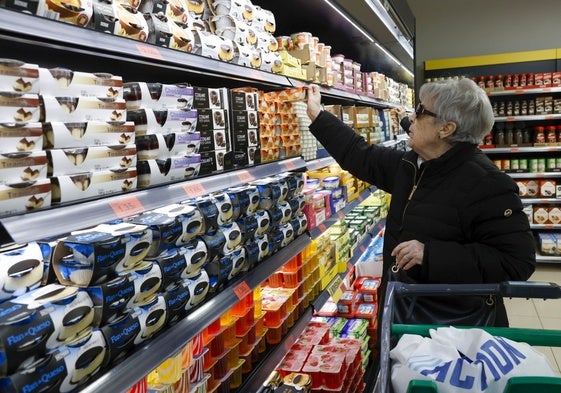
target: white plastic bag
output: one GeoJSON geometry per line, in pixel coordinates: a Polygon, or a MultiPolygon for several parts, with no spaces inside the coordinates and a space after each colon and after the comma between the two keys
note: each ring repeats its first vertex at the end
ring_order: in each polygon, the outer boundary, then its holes
{"type": "Polygon", "coordinates": [[[509,378],[516,376],[557,376],[545,356],[527,344],[513,341],[502,337],[493,336],[481,329],[460,329],[450,327],[430,330],[431,338],[414,335],[403,335],[396,346],[390,353],[392,364],[391,380],[395,392],[406,392],[410,379],[427,379],[436,381],[439,393],[473,392],[502,393],[509,378]]]}

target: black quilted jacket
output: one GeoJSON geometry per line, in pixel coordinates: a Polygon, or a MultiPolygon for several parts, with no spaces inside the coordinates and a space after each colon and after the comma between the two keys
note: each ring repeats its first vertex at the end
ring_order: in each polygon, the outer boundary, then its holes
{"type": "MultiPolygon", "coordinates": [[[[322,112],[311,125],[310,130],[331,155],[343,168],[359,178],[391,194],[392,198],[384,236],[384,273],[394,262],[391,252],[399,242],[415,239],[425,244],[424,263],[411,269],[406,273],[418,282],[431,283],[493,283],[508,280],[527,280],[535,269],[535,246],[527,218],[522,209],[517,186],[509,176],[501,172],[474,144],[458,143],[449,151],[440,157],[417,166],[418,155],[414,151],[404,152],[369,144],[329,112],[322,112]]],[[[506,313],[501,302],[496,325],[507,325],[506,313]]]]}

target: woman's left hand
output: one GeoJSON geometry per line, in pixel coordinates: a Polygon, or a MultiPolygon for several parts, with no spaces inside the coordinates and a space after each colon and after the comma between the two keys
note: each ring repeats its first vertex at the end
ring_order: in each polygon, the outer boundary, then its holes
{"type": "Polygon", "coordinates": [[[397,245],[392,252],[391,255],[396,258],[396,267],[400,269],[407,270],[418,264],[418,265],[422,265],[423,258],[424,254],[424,244],[416,240],[412,240],[404,242],[397,245]]]}

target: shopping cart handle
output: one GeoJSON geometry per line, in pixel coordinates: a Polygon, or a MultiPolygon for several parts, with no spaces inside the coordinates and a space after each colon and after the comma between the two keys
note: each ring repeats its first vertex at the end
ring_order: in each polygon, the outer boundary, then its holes
{"type": "Polygon", "coordinates": [[[457,284],[408,284],[394,280],[395,295],[400,297],[439,296],[466,295],[477,296],[485,296],[491,294],[500,295],[504,297],[529,298],[556,299],[561,298],[561,288],[558,284],[549,282],[519,281],[507,281],[499,283],[457,284]]]}
{"type": "Polygon", "coordinates": [[[546,299],[561,299],[561,288],[558,284],[550,282],[519,281],[507,281],[500,284],[501,287],[500,292],[504,297],[546,299]]]}

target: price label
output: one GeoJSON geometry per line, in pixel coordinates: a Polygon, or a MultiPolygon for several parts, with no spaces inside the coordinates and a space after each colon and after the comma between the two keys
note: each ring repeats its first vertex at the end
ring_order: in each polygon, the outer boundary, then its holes
{"type": "Polygon", "coordinates": [[[506,119],[506,121],[510,121],[509,122],[517,120],[516,119],[516,117],[512,116],[507,116],[506,119]]]}
{"type": "Polygon", "coordinates": [[[199,182],[190,182],[183,187],[188,196],[193,198],[196,197],[200,196],[206,193],[206,191],[203,185],[199,182]]]}
{"type": "Polygon", "coordinates": [[[345,215],[343,211],[338,211],[338,213],[337,213],[339,217],[340,219],[341,217],[341,219],[345,217],[345,215]]]}
{"type": "Polygon", "coordinates": [[[322,233],[326,231],[326,229],[327,229],[325,224],[320,224],[318,227],[322,233]]]}
{"type": "Polygon", "coordinates": [[[517,94],[525,94],[525,90],[521,89],[518,89],[517,91],[516,89],[514,93],[517,94]]]}
{"type": "Polygon", "coordinates": [[[253,292],[245,281],[243,281],[234,288],[234,292],[238,298],[239,299],[241,300],[251,293],[253,292]]]}
{"type": "Polygon", "coordinates": [[[342,279],[340,276],[336,276],[329,284],[326,289],[329,294],[334,302],[338,302],[342,296],[343,292],[341,289],[342,279]]]}
{"type": "Polygon", "coordinates": [[[296,167],[294,163],[295,162],[289,161],[284,163],[287,170],[292,170],[296,169],[296,167]]]}
{"type": "Polygon", "coordinates": [[[359,247],[361,252],[364,253],[366,249],[367,248],[363,245],[362,245],[359,247]]]}
{"type": "Polygon", "coordinates": [[[110,205],[117,217],[122,218],[128,217],[137,214],[144,212],[145,210],[138,198],[134,197],[130,197],[128,198],[114,201],[110,203],[110,205]]]}
{"type": "Polygon", "coordinates": [[[140,54],[146,57],[163,60],[163,57],[161,53],[158,49],[157,47],[149,45],[137,44],[136,46],[140,54]]]}
{"type": "Polygon", "coordinates": [[[545,115],[544,118],[546,120],[551,120],[555,119],[554,115],[545,115]]]}
{"type": "Polygon", "coordinates": [[[249,171],[245,170],[240,172],[239,172],[237,176],[241,182],[245,183],[253,181],[254,179],[253,175],[250,174],[249,171]]]}
{"type": "Polygon", "coordinates": [[[364,199],[365,198],[361,195],[363,194],[359,194],[358,198],[359,202],[362,202],[364,199]]]}
{"type": "Polygon", "coordinates": [[[510,149],[511,153],[517,153],[521,150],[518,148],[512,148],[510,149]]]}

